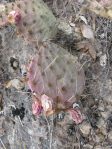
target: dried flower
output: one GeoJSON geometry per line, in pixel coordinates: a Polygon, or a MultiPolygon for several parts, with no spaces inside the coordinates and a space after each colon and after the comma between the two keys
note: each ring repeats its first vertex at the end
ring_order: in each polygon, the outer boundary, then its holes
{"type": "Polygon", "coordinates": [[[80,124],[83,120],[83,117],[79,109],[77,108],[73,109],[69,109],[68,111],[72,117],[72,118],[76,124],[80,124]]]}
{"type": "Polygon", "coordinates": [[[32,104],[32,111],[34,115],[40,115],[43,109],[40,103],[36,101],[32,104]]]}
{"type": "Polygon", "coordinates": [[[21,15],[20,12],[15,11],[11,11],[8,16],[8,22],[12,24],[19,24],[21,19],[21,15]]]}
{"type": "Polygon", "coordinates": [[[43,94],[41,97],[41,101],[43,109],[45,112],[50,111],[52,111],[52,101],[51,100],[47,95],[43,94]]]}

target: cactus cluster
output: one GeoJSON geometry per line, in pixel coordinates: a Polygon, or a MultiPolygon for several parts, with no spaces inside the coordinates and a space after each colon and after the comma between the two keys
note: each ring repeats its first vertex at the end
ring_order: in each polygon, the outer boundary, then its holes
{"type": "Polygon", "coordinates": [[[39,40],[42,44],[38,49],[37,54],[32,59],[28,67],[28,71],[27,76],[29,88],[30,88],[33,94],[33,99],[34,101],[32,106],[33,114],[38,115],[43,112],[48,115],[62,111],[69,112],[74,120],[77,124],[82,121],[82,117],[80,112],[78,108],[73,109],[73,105],[76,101],[76,96],[79,96],[82,92],[84,88],[85,83],[84,72],[80,64],[75,56],[73,56],[68,52],[62,48],[53,43],[46,41],[46,39],[49,39],[56,35],[55,34],[57,29],[57,23],[56,19],[48,8],[43,2],[42,0],[16,0],[16,2],[6,4],[4,8],[1,12],[0,21],[1,26],[7,24],[11,24],[15,26],[17,30],[17,33],[26,39],[30,41],[36,41],[37,44],[39,40]]]}

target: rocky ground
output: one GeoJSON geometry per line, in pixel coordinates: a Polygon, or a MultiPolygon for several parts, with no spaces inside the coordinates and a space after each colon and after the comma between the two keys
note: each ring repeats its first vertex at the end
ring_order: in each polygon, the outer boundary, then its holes
{"type": "Polygon", "coordinates": [[[83,67],[85,72],[86,80],[85,90],[84,91],[77,103],[80,105],[81,110],[85,117],[85,120],[81,124],[77,125],[72,121],[70,121],[68,115],[63,112],[59,114],[51,116],[52,117],[41,116],[38,118],[33,115],[31,105],[32,105],[31,92],[26,85],[21,84],[21,89],[19,90],[12,87],[10,88],[6,88],[6,85],[9,80],[20,79],[26,72],[23,65],[26,65],[32,54],[32,50],[35,54],[36,49],[31,45],[25,43],[21,38],[17,38],[13,28],[10,25],[0,29],[0,111],[0,149],[5,149],[56,149],[60,148],[65,149],[112,149],[112,23],[111,19],[104,18],[89,11],[83,13],[78,15],[84,17],[83,19],[80,17],[77,19],[76,13],[77,15],[85,3],[84,0],[68,0],[70,1],[64,0],[58,1],[48,0],[44,0],[57,18],[64,20],[69,26],[66,30],[67,34],[61,30],[57,35],[52,41],[68,50],[72,54],[77,56],[83,67]],[[91,27],[94,34],[94,42],[91,43],[94,47],[96,58],[94,58],[94,52],[86,51],[81,48],[78,48],[77,43],[85,40],[90,42],[92,41],[85,37],[82,30],[82,35],[78,30],[78,25],[84,21],[86,20],[91,27]]]}

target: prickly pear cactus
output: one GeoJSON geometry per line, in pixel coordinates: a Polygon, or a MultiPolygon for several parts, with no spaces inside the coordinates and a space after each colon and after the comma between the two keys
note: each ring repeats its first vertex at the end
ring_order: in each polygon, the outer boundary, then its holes
{"type": "Polygon", "coordinates": [[[19,35],[20,35],[26,39],[33,40],[33,41],[44,40],[48,39],[55,35],[57,27],[56,19],[54,16],[43,1],[39,0],[15,0],[17,1],[13,3],[7,3],[4,5],[0,5],[0,26],[3,26],[7,24],[11,24],[15,26],[16,26],[18,36],[19,35]]]}
{"type": "Polygon", "coordinates": [[[32,92],[33,92],[35,101],[33,105],[33,109],[35,114],[36,114],[35,110],[37,110],[37,114],[38,116],[38,111],[40,111],[40,109],[48,115],[56,112],[65,111],[69,112],[76,123],[80,123],[82,118],[81,119],[81,114],[78,110],[74,110],[72,107],[73,103],[75,103],[77,94],[78,95],[82,95],[81,94],[84,88],[85,83],[85,79],[84,72],[82,68],[80,63],[76,60],[78,59],[67,52],[67,51],[62,48],[58,47],[56,44],[50,43],[47,42],[42,45],[39,50],[37,55],[33,57],[29,65],[28,70],[28,84],[32,92]]]}
{"type": "Polygon", "coordinates": [[[57,30],[57,23],[56,19],[42,0],[16,0],[16,2],[0,6],[1,17],[0,18],[0,25],[3,26],[7,24],[10,24],[15,26],[17,34],[18,35],[22,36],[25,40],[29,41],[35,45],[36,49],[39,49],[37,55],[33,57],[29,65],[27,78],[28,80],[28,84],[33,94],[34,103],[32,104],[33,114],[38,115],[43,112],[48,115],[62,111],[69,112],[73,119],[77,124],[81,122],[82,118],[81,113],[78,108],[73,109],[73,104],[76,100],[76,96],[79,96],[82,92],[84,88],[85,83],[84,72],[79,62],[78,64],[77,58],[68,53],[67,51],[59,47],[55,44],[47,41],[56,34],[57,30]]]}

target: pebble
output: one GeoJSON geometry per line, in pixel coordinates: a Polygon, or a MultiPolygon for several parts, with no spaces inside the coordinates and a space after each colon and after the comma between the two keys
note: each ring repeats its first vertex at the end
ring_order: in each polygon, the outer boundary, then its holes
{"type": "Polygon", "coordinates": [[[80,130],[83,134],[85,136],[89,135],[91,129],[91,125],[86,121],[85,121],[79,125],[80,130]]]}
{"type": "Polygon", "coordinates": [[[108,135],[108,138],[111,143],[112,141],[112,131],[110,131],[108,135]]]}
{"type": "Polygon", "coordinates": [[[83,146],[83,149],[93,149],[93,145],[87,144],[83,146]]]}
{"type": "Polygon", "coordinates": [[[107,55],[105,54],[101,56],[100,59],[100,65],[103,67],[105,67],[107,63],[107,55]]]}

